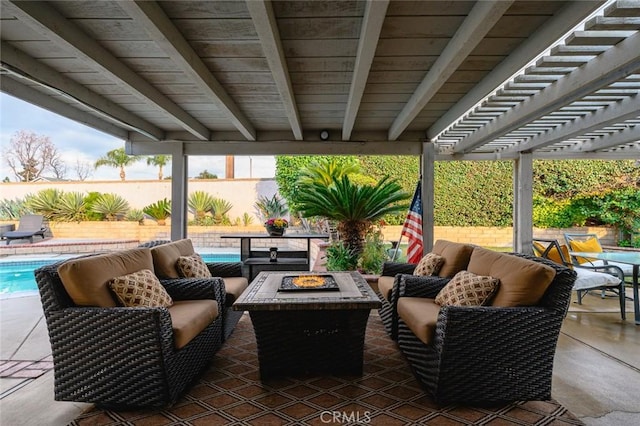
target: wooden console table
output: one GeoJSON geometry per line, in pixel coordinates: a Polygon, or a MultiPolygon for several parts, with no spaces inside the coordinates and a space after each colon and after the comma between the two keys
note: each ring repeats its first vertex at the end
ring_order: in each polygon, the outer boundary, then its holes
{"type": "Polygon", "coordinates": [[[324,234],[298,234],[292,233],[281,236],[271,236],[265,233],[263,234],[234,234],[222,235],[221,238],[229,238],[240,239],[240,253],[243,264],[243,275],[251,281],[262,271],[309,271],[311,266],[311,256],[310,243],[311,239],[328,239],[328,235],[324,234]],[[252,249],[251,241],[261,239],[283,240],[298,239],[302,239],[306,240],[306,250],[278,250],[278,262],[271,262],[269,258],[269,254],[268,250],[258,250],[252,249]]]}

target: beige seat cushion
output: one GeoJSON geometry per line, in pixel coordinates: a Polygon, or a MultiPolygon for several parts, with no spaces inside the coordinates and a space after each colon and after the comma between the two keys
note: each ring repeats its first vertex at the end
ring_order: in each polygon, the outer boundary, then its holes
{"type": "Polygon", "coordinates": [[[173,305],[168,309],[172,320],[172,327],[174,334],[174,344],[178,350],[186,345],[212,322],[218,317],[219,313],[218,304],[215,300],[207,299],[195,300],[175,301],[173,305]]]}
{"type": "Polygon", "coordinates": [[[378,280],[378,289],[380,294],[388,301],[390,301],[392,291],[394,283],[395,277],[387,276],[380,276],[378,280]]]}
{"type": "Polygon", "coordinates": [[[223,279],[225,285],[226,299],[226,305],[231,306],[240,296],[248,286],[248,280],[243,277],[227,277],[223,279]]]}
{"type": "Polygon", "coordinates": [[[154,271],[151,253],[149,248],[137,248],[129,250],[75,259],[71,259],[60,266],[58,272],[65,289],[75,304],[80,306],[113,307],[117,306],[107,283],[113,278],[130,274],[145,269],[154,271]]]}
{"type": "Polygon", "coordinates": [[[439,312],[441,307],[435,303],[434,299],[413,297],[399,297],[397,308],[398,315],[419,340],[426,344],[430,343],[434,336],[439,312]]]}
{"type": "Polygon", "coordinates": [[[190,256],[195,253],[192,243],[190,239],[183,239],[151,248],[151,254],[153,258],[153,263],[156,275],[160,278],[180,278],[176,263],[181,256],[190,256]]]}
{"type": "Polygon", "coordinates": [[[532,306],[537,304],[542,297],[555,276],[555,271],[552,267],[526,259],[485,249],[480,247],[475,247],[468,266],[468,271],[479,275],[490,276],[501,280],[498,290],[491,304],[495,306],[509,307],[518,306],[532,306]]]}
{"type": "Polygon", "coordinates": [[[444,257],[445,261],[438,273],[438,277],[452,277],[459,272],[466,269],[470,258],[474,249],[473,245],[452,242],[444,240],[437,240],[434,245],[432,251],[434,253],[444,257]]]}

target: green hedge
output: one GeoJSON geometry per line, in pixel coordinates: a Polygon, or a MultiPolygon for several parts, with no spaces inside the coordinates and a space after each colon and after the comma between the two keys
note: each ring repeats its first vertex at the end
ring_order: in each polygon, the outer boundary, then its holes
{"type": "MultiPolygon", "coordinates": [[[[565,227],[589,223],[611,224],[618,226],[626,220],[621,215],[612,213],[620,209],[627,211],[640,210],[640,205],[634,204],[640,187],[640,169],[634,161],[572,160],[534,160],[534,225],[544,227],[565,227]],[[617,194],[615,190],[628,191],[628,195],[617,194]],[[594,198],[603,197],[601,201],[587,201],[594,198]],[[599,217],[594,214],[599,211],[603,211],[599,217]],[[619,202],[627,207],[618,207],[619,202]]],[[[439,226],[512,226],[513,177],[513,161],[448,161],[435,163],[434,201],[435,205],[435,224],[439,226]]],[[[388,174],[398,181],[405,191],[412,193],[419,178],[419,158],[415,156],[361,156],[357,158],[363,172],[377,180],[388,174]]],[[[278,156],[276,162],[276,177],[281,193],[295,209],[295,181],[301,169],[316,157],[312,156],[278,156]]],[[[394,218],[386,218],[389,224],[402,224],[405,215],[401,214],[394,218]]],[[[335,157],[346,162],[349,157],[335,157]]]]}

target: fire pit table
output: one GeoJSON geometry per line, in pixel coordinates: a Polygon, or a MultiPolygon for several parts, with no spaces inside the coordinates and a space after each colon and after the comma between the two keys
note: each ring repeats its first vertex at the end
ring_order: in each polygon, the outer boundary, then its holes
{"type": "Polygon", "coordinates": [[[261,272],[232,306],[234,310],[245,310],[249,312],[254,328],[258,349],[261,380],[276,376],[306,373],[336,373],[362,375],[363,353],[365,331],[370,310],[380,308],[380,301],[364,278],[357,272],[306,273],[294,272],[261,272]]]}

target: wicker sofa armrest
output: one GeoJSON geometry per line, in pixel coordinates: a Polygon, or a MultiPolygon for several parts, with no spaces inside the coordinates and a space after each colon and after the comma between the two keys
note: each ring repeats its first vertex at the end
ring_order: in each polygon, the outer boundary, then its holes
{"type": "Polygon", "coordinates": [[[413,274],[416,266],[417,265],[409,263],[391,262],[384,262],[381,274],[383,276],[394,276],[398,274],[413,274]]]}
{"type": "Polygon", "coordinates": [[[434,276],[421,276],[401,274],[402,275],[397,276],[394,284],[394,288],[392,292],[392,298],[394,291],[397,295],[397,297],[414,297],[435,298],[439,292],[451,279],[434,276]]]}
{"type": "Polygon", "coordinates": [[[532,353],[539,351],[538,346],[545,345],[553,351],[555,346],[559,328],[562,322],[563,316],[552,309],[538,306],[524,307],[511,307],[475,306],[471,307],[453,306],[443,306],[440,310],[436,329],[435,346],[438,351],[450,354],[458,350],[470,357],[474,358],[481,354],[482,358],[494,363],[506,357],[511,358],[513,362],[521,363],[530,358],[532,353]],[[505,348],[509,348],[508,356],[505,352],[505,348]]]}
{"type": "Polygon", "coordinates": [[[213,299],[219,301],[219,306],[224,307],[226,302],[226,293],[224,283],[222,279],[218,277],[210,278],[188,278],[166,279],[160,279],[161,284],[163,285],[173,300],[188,300],[213,299]]]}
{"type": "Polygon", "coordinates": [[[242,270],[243,262],[213,262],[206,264],[209,270],[214,277],[220,277],[224,278],[229,277],[242,277],[242,270]]]}
{"type": "MultiPolygon", "coordinates": [[[[47,319],[53,352],[66,351],[73,352],[74,356],[70,358],[84,362],[88,359],[78,354],[82,353],[104,353],[112,355],[112,351],[106,351],[102,345],[97,345],[95,341],[102,341],[111,348],[123,348],[135,346],[149,348],[156,347],[162,351],[172,350],[173,344],[173,334],[171,318],[168,309],[160,307],[151,308],[139,307],[134,308],[128,307],[101,308],[97,307],[68,307],[58,310],[49,312],[47,319]]],[[[118,350],[118,358],[123,355],[118,350]]],[[[56,360],[64,360],[63,356],[56,360]]]]}

